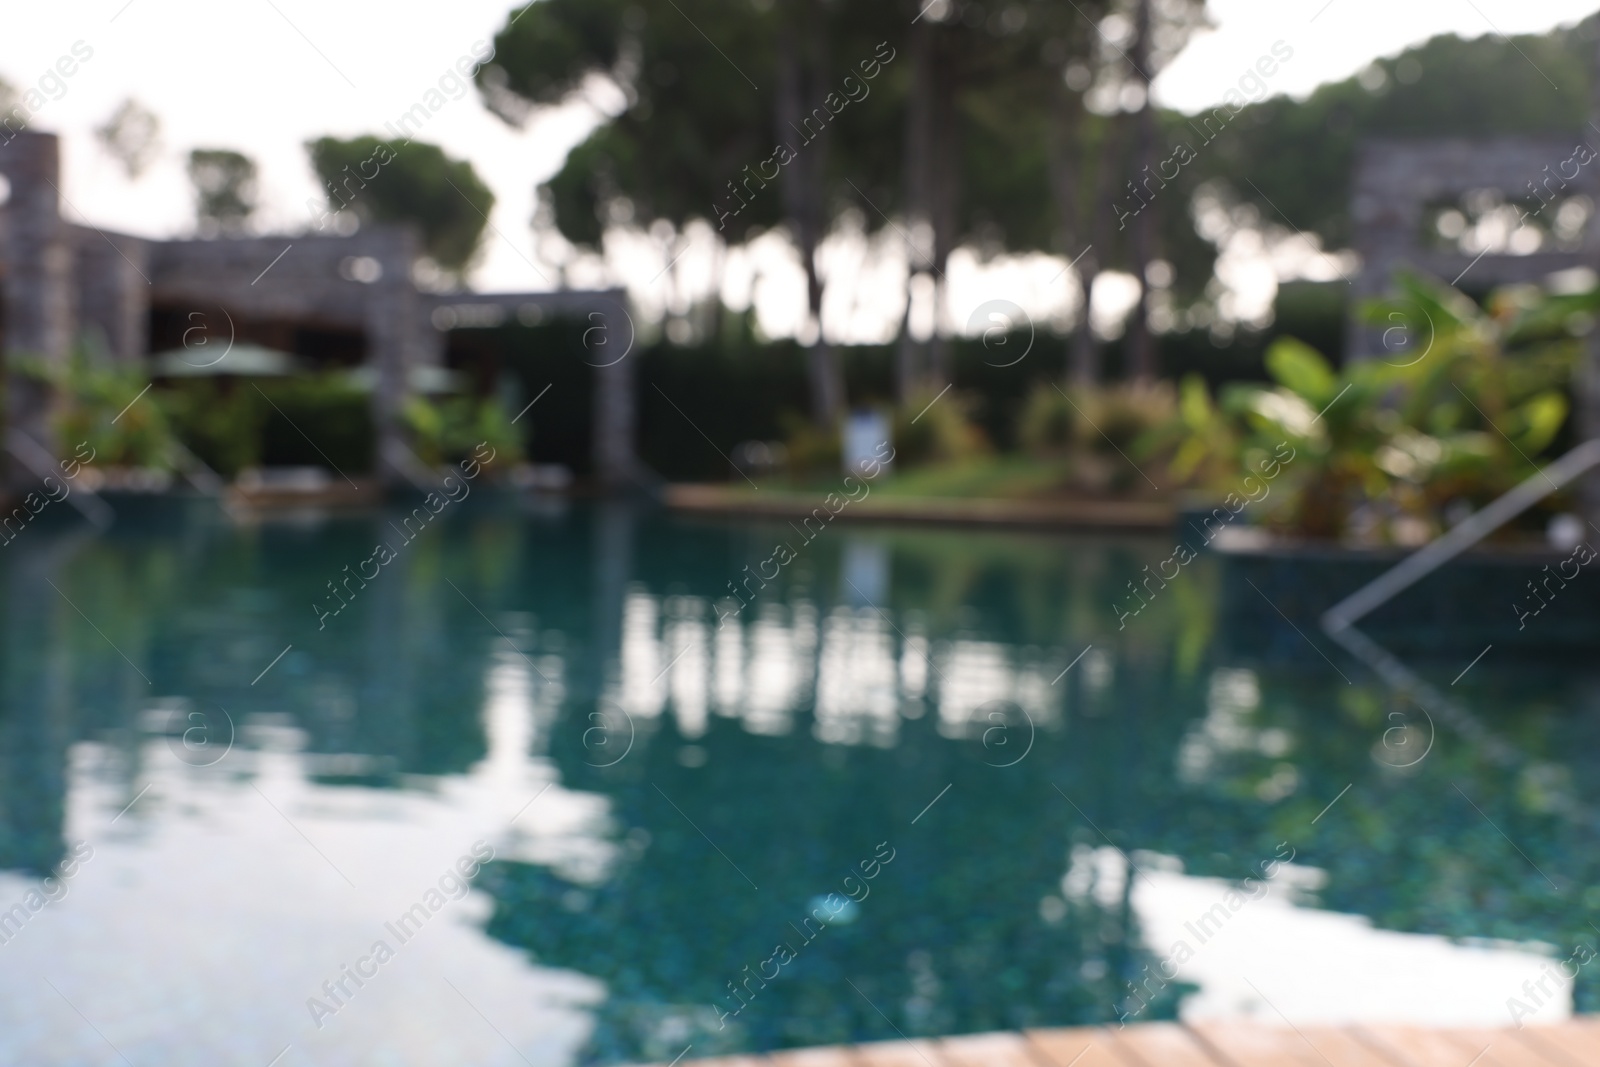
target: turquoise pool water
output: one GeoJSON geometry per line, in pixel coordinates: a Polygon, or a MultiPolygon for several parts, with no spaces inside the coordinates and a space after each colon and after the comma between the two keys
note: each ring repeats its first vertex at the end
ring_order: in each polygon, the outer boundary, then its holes
{"type": "MultiPolygon", "coordinates": [[[[1118,625],[1130,582],[1170,553],[1170,540],[838,526],[807,542],[788,523],[690,520],[625,506],[537,506],[477,499],[411,537],[395,513],[235,524],[201,504],[142,504],[103,536],[39,525],[0,549],[5,594],[0,722],[0,1063],[523,1063],[662,1061],[723,1051],[1169,1016],[1224,970],[1223,932],[1269,914],[1350,913],[1396,933],[1502,940],[1565,962],[1598,941],[1593,657],[1523,660],[1492,650],[1451,686],[1470,656],[1410,663],[1497,738],[1495,754],[1433,721],[1298,618],[1260,649],[1225,632],[1223,572],[1202,556],[1118,625]]],[[[1339,950],[1259,944],[1289,975],[1244,974],[1272,1011],[1340,995],[1295,995],[1296,975],[1340,971],[1339,950]]],[[[1478,1000],[1564,1011],[1566,992],[1522,993],[1522,971],[1478,1000]]],[[[1579,1007],[1596,999],[1590,969],[1574,964],[1579,1007]]]]}

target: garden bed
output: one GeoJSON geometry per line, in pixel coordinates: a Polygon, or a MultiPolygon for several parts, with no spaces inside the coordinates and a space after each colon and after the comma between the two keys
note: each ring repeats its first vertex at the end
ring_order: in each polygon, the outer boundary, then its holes
{"type": "MultiPolygon", "coordinates": [[[[832,514],[834,518],[851,520],[1118,530],[1161,531],[1171,528],[1178,512],[1175,506],[1167,501],[1094,498],[1046,498],[909,497],[874,493],[856,502],[848,502],[832,514]]],[[[742,515],[792,519],[804,518],[819,509],[828,514],[825,502],[829,492],[792,489],[761,489],[715,484],[679,484],[666,487],[661,496],[666,506],[679,511],[726,515],[742,515]]]]}

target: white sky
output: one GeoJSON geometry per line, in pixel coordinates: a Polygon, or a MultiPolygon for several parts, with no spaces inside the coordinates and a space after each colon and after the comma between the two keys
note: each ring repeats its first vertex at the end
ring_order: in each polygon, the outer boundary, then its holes
{"type": "Polygon", "coordinates": [[[1375,58],[1392,55],[1434,36],[1451,32],[1467,38],[1497,33],[1507,35],[1541,33],[1560,25],[1578,21],[1600,8],[1596,0],[1290,0],[1208,0],[1216,30],[1194,40],[1157,80],[1157,95],[1165,104],[1190,109],[1215,101],[1277,40],[1284,40],[1296,53],[1270,81],[1271,91],[1303,96],[1323,82],[1340,80],[1360,70],[1375,58]]]}
{"type": "MultiPolygon", "coordinates": [[[[508,0],[229,0],[95,0],[32,5],[9,0],[0,24],[0,75],[22,89],[31,85],[80,39],[95,52],[34,121],[35,128],[62,133],[68,217],[153,237],[190,232],[193,206],[182,162],[193,146],[236,148],[256,158],[262,169],[263,227],[295,231],[307,223],[306,201],[318,194],[301,144],[315,136],[373,134],[416,103],[458,59],[503,24],[508,0]],[[98,147],[91,132],[130,94],[159,114],[164,124],[164,154],[140,180],[132,183],[98,147]]],[[[1300,94],[1437,33],[1539,32],[1600,8],[1596,0],[1210,0],[1215,29],[1193,42],[1156,84],[1166,104],[1194,109],[1217,100],[1280,38],[1295,52],[1271,80],[1271,90],[1300,94]]],[[[535,254],[530,227],[534,185],[554,172],[596,114],[584,105],[541,117],[520,132],[507,127],[483,108],[474,89],[436,114],[420,136],[472,161],[498,198],[475,286],[489,290],[550,288],[555,275],[535,254]]],[[[899,249],[881,248],[875,258],[859,248],[832,253],[855,282],[841,295],[862,312],[840,336],[877,337],[899,312],[861,294],[888,282],[899,249]]],[[[1041,257],[1039,264],[1008,264],[994,278],[975,268],[952,280],[950,319],[959,324],[982,300],[1023,289],[1033,292],[1060,269],[1041,257]]],[[[786,291],[799,266],[775,253],[742,271],[768,327],[783,332],[799,302],[786,291]]],[[[646,304],[664,302],[670,277],[649,281],[665,261],[652,249],[612,258],[646,304]]],[[[710,241],[687,254],[678,269],[710,277],[710,241]]],[[[1032,309],[1047,317],[1064,311],[1047,303],[1032,309]]]]}

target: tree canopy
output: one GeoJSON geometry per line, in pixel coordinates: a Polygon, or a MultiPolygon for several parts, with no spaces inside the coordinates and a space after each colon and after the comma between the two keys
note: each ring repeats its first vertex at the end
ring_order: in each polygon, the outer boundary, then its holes
{"type": "MultiPolygon", "coordinates": [[[[1314,233],[1328,251],[1348,244],[1351,170],[1359,142],[1373,136],[1464,136],[1584,130],[1596,20],[1537,37],[1438,37],[1300,99],[1271,94],[1273,79],[1246,71],[1227,104],[1193,115],[1149,106],[1148,84],[1204,21],[1202,0],[1018,0],[1003,4],[939,0],[850,5],[839,0],[538,0],[510,12],[478,81],[486,103],[510,122],[567,100],[597,78],[610,79],[626,102],[571,153],[543,190],[561,234],[575,244],[597,249],[608,229],[668,223],[678,235],[696,218],[710,222],[729,245],[782,225],[807,271],[814,324],[822,306],[817,247],[851,212],[871,230],[906,244],[911,268],[941,286],[952,251],[963,246],[985,255],[1046,250],[1079,263],[1059,284],[1076,286],[1081,307],[1098,270],[1118,267],[1147,282],[1133,320],[1135,369],[1151,291],[1165,287],[1170,307],[1217,304],[1218,235],[1199,219],[1205,205],[1255,208],[1245,224],[1314,233]]],[[[938,335],[927,357],[905,356],[897,368],[902,383],[940,382],[938,335]]],[[[1080,324],[1073,365],[1090,379],[1098,373],[1088,326],[1080,324]]],[[[821,344],[812,407],[828,414],[826,352],[821,344]]],[[[1290,62],[1293,48],[1278,42],[1271,63],[1290,62]]]]}
{"type": "Polygon", "coordinates": [[[189,154],[188,174],[195,191],[198,228],[203,235],[238,234],[244,231],[257,205],[257,166],[250,158],[236,151],[224,149],[195,149],[189,154]]]}
{"type": "MultiPolygon", "coordinates": [[[[1318,234],[1329,249],[1348,244],[1350,183],[1357,145],[1373,136],[1429,138],[1551,133],[1576,135],[1587,130],[1595,23],[1592,19],[1573,29],[1507,39],[1491,35],[1465,40],[1453,35],[1439,36],[1342,81],[1321,86],[1303,101],[1279,95],[1246,107],[1196,163],[1196,180],[1221,179],[1244,201],[1256,204],[1267,217],[1287,216],[1297,228],[1318,234]]],[[[1172,114],[1166,124],[1175,135],[1188,128],[1186,117],[1172,114]]]]}
{"type": "Polygon", "coordinates": [[[460,273],[472,262],[496,198],[468,161],[450,159],[438,146],[416,141],[388,141],[366,136],[345,140],[325,136],[307,144],[312,167],[320,179],[331,211],[349,211],[364,222],[413,223],[421,229],[424,251],[443,270],[460,273]]]}
{"type": "Polygon", "coordinates": [[[130,97],[124,100],[106,121],[95,129],[96,138],[104,149],[118,162],[130,180],[137,180],[155,158],[160,148],[161,124],[158,115],[130,97]]]}

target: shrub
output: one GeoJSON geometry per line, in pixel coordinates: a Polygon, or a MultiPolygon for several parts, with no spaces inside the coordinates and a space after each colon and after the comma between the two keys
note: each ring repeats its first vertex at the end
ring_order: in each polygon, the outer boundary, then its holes
{"type": "Polygon", "coordinates": [[[239,380],[212,378],[175,381],[158,391],[157,399],[179,439],[203,462],[225,478],[232,479],[242,470],[260,464],[260,442],[263,404],[255,393],[239,380]]]}
{"type": "Polygon", "coordinates": [[[904,468],[958,462],[987,454],[992,450],[985,436],[968,415],[974,402],[972,398],[952,391],[940,396],[932,392],[913,396],[895,411],[892,430],[896,464],[904,468]]]}
{"type": "Polygon", "coordinates": [[[783,419],[785,426],[785,450],[790,476],[798,478],[835,475],[842,472],[843,456],[841,434],[838,427],[823,427],[798,415],[790,414],[783,419]]]}
{"type": "Polygon", "coordinates": [[[1074,452],[1129,454],[1143,445],[1150,432],[1169,423],[1177,410],[1176,394],[1170,383],[1132,381],[1088,388],[1073,388],[1070,393],[1051,383],[1042,383],[1033,389],[1023,410],[1019,438],[1026,452],[1048,458],[1074,452]]]}
{"type": "Polygon", "coordinates": [[[1140,449],[1150,432],[1169,421],[1177,409],[1176,393],[1171,383],[1163,381],[1131,381],[1084,391],[1075,402],[1082,415],[1076,428],[1078,447],[1097,453],[1129,455],[1140,449]]]}
{"type": "Polygon", "coordinates": [[[1079,417],[1068,398],[1060,389],[1049,383],[1040,383],[1030,392],[1021,415],[1018,436],[1019,443],[1025,453],[1042,458],[1052,458],[1067,455],[1075,443],[1079,417]]]}
{"type": "Polygon", "coordinates": [[[1178,409],[1173,387],[1166,382],[1130,382],[1066,391],[1048,381],[1035,386],[1023,410],[1018,438],[1024,452],[1039,460],[1067,461],[1068,481],[1082,491],[1142,491],[1146,485],[1133,459],[1150,448],[1150,441],[1169,425],[1178,409]]]}
{"type": "Polygon", "coordinates": [[[332,373],[251,383],[249,390],[261,407],[260,463],[272,466],[313,466],[330,465],[343,473],[371,471],[373,467],[375,443],[369,393],[343,374],[332,373]]]}

